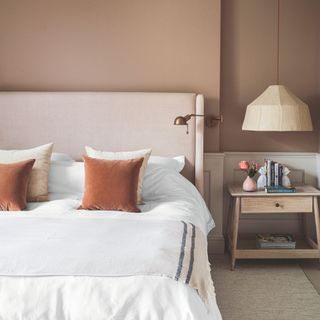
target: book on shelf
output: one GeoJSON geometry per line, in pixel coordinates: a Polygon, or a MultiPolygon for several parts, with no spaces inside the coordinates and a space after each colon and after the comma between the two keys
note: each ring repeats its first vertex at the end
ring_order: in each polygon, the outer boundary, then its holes
{"type": "Polygon", "coordinates": [[[271,161],[271,174],[270,172],[271,180],[271,186],[275,186],[275,162],[273,161],[271,161]]]}
{"type": "Polygon", "coordinates": [[[275,186],[271,187],[267,187],[265,188],[265,192],[270,193],[294,193],[296,192],[296,188],[292,187],[275,186]]]}
{"type": "Polygon", "coordinates": [[[291,234],[257,234],[256,239],[256,244],[257,248],[266,249],[295,249],[296,247],[296,242],[291,234]]]}
{"type": "Polygon", "coordinates": [[[275,173],[274,180],[274,184],[275,186],[279,186],[279,163],[275,162],[274,167],[274,175],[275,173]]]}
{"type": "Polygon", "coordinates": [[[282,187],[283,174],[283,170],[284,166],[280,163],[270,160],[266,159],[265,161],[266,179],[266,187],[282,187]]]}

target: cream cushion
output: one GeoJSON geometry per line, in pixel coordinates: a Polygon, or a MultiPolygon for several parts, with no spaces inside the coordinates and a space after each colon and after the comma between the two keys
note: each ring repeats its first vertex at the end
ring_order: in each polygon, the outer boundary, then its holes
{"type": "Polygon", "coordinates": [[[138,184],[137,196],[137,200],[138,204],[142,204],[142,192],[143,180],[148,161],[151,154],[152,149],[144,149],[135,151],[119,152],[113,152],[99,151],[87,146],[85,147],[87,155],[88,156],[92,158],[111,160],[127,160],[131,159],[144,158],[142,165],[140,169],[138,184]]]}
{"type": "Polygon", "coordinates": [[[0,150],[0,163],[11,163],[23,161],[31,159],[35,159],[35,162],[31,172],[30,180],[28,185],[27,196],[27,201],[35,202],[46,201],[48,200],[48,179],[50,164],[50,160],[52,152],[53,146],[53,142],[45,145],[39,146],[31,149],[19,150],[0,150]]]}

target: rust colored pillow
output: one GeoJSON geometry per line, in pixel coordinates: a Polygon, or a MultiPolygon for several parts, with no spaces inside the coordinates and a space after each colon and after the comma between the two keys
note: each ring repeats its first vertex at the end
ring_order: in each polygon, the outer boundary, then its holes
{"type": "Polygon", "coordinates": [[[7,164],[0,164],[0,211],[20,211],[26,208],[26,204],[27,190],[32,168],[35,161],[35,159],[29,160],[7,164]]]}
{"type": "Polygon", "coordinates": [[[125,160],[105,160],[92,158],[84,156],[85,178],[85,190],[81,205],[79,209],[92,210],[108,210],[134,212],[141,212],[137,206],[137,192],[140,169],[143,162],[144,158],[125,160]]]}

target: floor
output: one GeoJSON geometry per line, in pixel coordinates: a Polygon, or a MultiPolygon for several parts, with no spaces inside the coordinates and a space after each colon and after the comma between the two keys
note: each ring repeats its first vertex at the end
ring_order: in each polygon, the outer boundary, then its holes
{"type": "Polygon", "coordinates": [[[307,320],[320,319],[320,265],[318,260],[238,260],[235,271],[230,271],[230,263],[229,256],[226,254],[210,256],[210,260],[212,267],[212,275],[216,289],[217,301],[224,320],[302,320],[307,320]]]}
{"type": "Polygon", "coordinates": [[[312,284],[319,294],[320,296],[320,262],[317,260],[312,260],[305,260],[299,263],[301,267],[308,279],[312,284]]]}

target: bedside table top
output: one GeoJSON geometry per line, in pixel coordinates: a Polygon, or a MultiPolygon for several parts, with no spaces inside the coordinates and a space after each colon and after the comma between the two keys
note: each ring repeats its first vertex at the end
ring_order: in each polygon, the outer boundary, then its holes
{"type": "Polygon", "coordinates": [[[293,193],[268,193],[263,190],[262,191],[248,192],[242,190],[242,186],[238,185],[232,185],[228,187],[229,194],[233,197],[255,197],[259,196],[268,197],[291,196],[320,196],[320,190],[319,190],[312,186],[307,185],[299,186],[295,186],[297,192],[293,193]]]}

